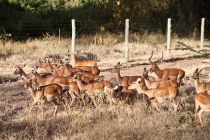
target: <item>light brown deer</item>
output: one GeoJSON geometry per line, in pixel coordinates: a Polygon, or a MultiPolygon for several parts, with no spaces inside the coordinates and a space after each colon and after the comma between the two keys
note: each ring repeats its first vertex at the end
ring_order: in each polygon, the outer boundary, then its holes
{"type": "Polygon", "coordinates": [[[29,111],[31,112],[32,109],[35,103],[36,104],[37,102],[41,102],[42,114],[42,118],[44,118],[44,105],[45,99],[46,97],[47,101],[52,101],[55,107],[53,115],[53,119],[54,118],[57,112],[57,108],[60,103],[62,103],[67,113],[67,110],[65,102],[63,99],[63,90],[61,86],[57,84],[51,84],[43,86],[39,86],[39,88],[34,88],[33,84],[34,85],[37,85],[37,82],[33,80],[35,82],[33,83],[32,84],[32,80],[27,78],[24,76],[21,77],[25,80],[24,87],[28,89],[28,91],[31,95],[33,99],[33,101],[32,103],[29,111]]]}
{"type": "Polygon", "coordinates": [[[137,97],[137,95],[135,91],[130,89],[126,89],[128,88],[123,86],[117,86],[117,85],[113,88],[116,93],[116,98],[120,98],[119,99],[124,101],[124,103],[130,104],[130,105],[134,103],[134,101],[137,97]]]}
{"type": "MultiPolygon", "coordinates": [[[[105,80],[92,83],[87,84],[83,84],[80,77],[82,75],[78,74],[76,75],[75,75],[73,79],[75,80],[73,81],[76,81],[78,86],[81,91],[85,91],[87,95],[91,98],[96,108],[98,105],[95,98],[96,97],[96,93],[94,92],[98,91],[102,91],[102,92],[104,91],[104,87],[106,87],[110,89],[110,92],[113,87],[112,83],[108,81],[105,80]]],[[[108,93],[107,93],[108,96],[112,94],[108,93]]]]}
{"type": "MultiPolygon", "coordinates": [[[[142,76],[123,76],[123,78],[120,74],[120,70],[122,63],[121,65],[119,61],[118,64],[109,70],[109,72],[114,73],[116,73],[115,77],[116,77],[117,82],[119,86],[123,86],[128,87],[130,85],[139,78],[142,76]]],[[[140,84],[143,86],[145,86],[144,80],[142,80],[140,84]]]]}
{"type": "Polygon", "coordinates": [[[198,67],[194,72],[192,76],[192,77],[194,80],[194,85],[197,93],[206,93],[210,92],[210,82],[201,82],[200,84],[199,80],[199,76],[200,72],[204,69],[202,69],[199,71],[198,72],[198,67]]]}
{"type": "Polygon", "coordinates": [[[165,80],[155,81],[151,82],[148,78],[148,70],[147,72],[146,68],[144,68],[143,75],[145,83],[148,89],[152,89],[161,88],[172,86],[173,87],[178,88],[178,83],[176,81],[172,80],[165,80]]]}
{"type": "Polygon", "coordinates": [[[74,93],[78,95],[82,100],[84,104],[84,107],[86,107],[86,103],[84,99],[84,98],[83,94],[82,96],[77,85],[77,83],[72,81],[72,78],[66,77],[53,76],[47,77],[43,77],[39,75],[36,71],[36,68],[33,73],[34,74],[32,78],[36,78],[38,83],[39,83],[41,87],[42,86],[56,83],[57,84],[62,85],[60,86],[64,87],[68,86],[70,88],[69,92],[70,96],[71,94],[72,100],[70,104],[71,107],[75,100],[75,96],[74,93]]]}
{"type": "MultiPolygon", "coordinates": [[[[94,74],[99,75],[100,73],[100,69],[98,67],[94,66],[77,66],[72,68],[76,69],[80,69],[84,71],[90,72],[94,74]]],[[[68,57],[65,56],[65,57],[60,60],[61,65],[62,64],[66,64],[70,65],[68,62],[68,57]]]]}
{"type": "Polygon", "coordinates": [[[54,70],[57,66],[57,64],[51,64],[48,57],[45,57],[44,60],[38,59],[37,63],[36,61],[34,65],[35,67],[43,69],[46,73],[50,73],[53,68],[54,70]]]}
{"type": "Polygon", "coordinates": [[[153,51],[152,50],[152,54],[150,58],[148,59],[152,66],[151,66],[150,70],[151,72],[155,72],[155,73],[160,79],[165,80],[177,80],[178,86],[179,87],[180,87],[182,78],[184,78],[185,74],[185,73],[186,72],[181,69],[173,68],[169,68],[163,69],[161,70],[157,65],[158,62],[163,59],[163,51],[162,53],[162,57],[154,62],[151,61],[151,59],[153,55],[153,51]]]}
{"type": "Polygon", "coordinates": [[[205,93],[198,93],[196,95],[195,93],[194,99],[195,103],[195,107],[194,122],[196,119],[197,114],[198,116],[201,124],[203,127],[202,117],[201,119],[202,112],[207,111],[209,112],[210,110],[210,96],[205,93]],[[197,112],[199,108],[200,106],[200,109],[198,113],[197,112]]]}
{"type": "Polygon", "coordinates": [[[179,102],[176,101],[176,98],[178,94],[179,93],[178,88],[172,87],[161,88],[155,89],[144,90],[140,84],[139,83],[141,80],[141,78],[139,78],[129,86],[128,89],[136,89],[140,95],[140,93],[142,93],[147,94],[151,101],[155,106],[158,111],[159,111],[158,103],[163,102],[164,98],[174,99],[173,100],[175,101],[175,105],[173,102],[172,104],[174,108],[174,112],[175,110],[176,112],[179,105],[179,102]]]}
{"type": "MultiPolygon", "coordinates": [[[[26,64],[25,64],[22,66],[14,65],[15,69],[16,68],[13,74],[18,75],[19,74],[21,76],[25,76],[23,77],[30,78],[31,77],[31,73],[26,74],[24,70],[22,69],[24,68],[26,64]]],[[[39,73],[40,75],[44,77],[47,77],[53,74],[50,73],[39,73]]]]}
{"type": "Polygon", "coordinates": [[[71,62],[72,67],[81,66],[97,66],[97,63],[96,62],[92,60],[82,61],[77,61],[76,59],[76,55],[75,57],[76,52],[72,52],[68,51],[67,55],[70,54],[71,62]]]}

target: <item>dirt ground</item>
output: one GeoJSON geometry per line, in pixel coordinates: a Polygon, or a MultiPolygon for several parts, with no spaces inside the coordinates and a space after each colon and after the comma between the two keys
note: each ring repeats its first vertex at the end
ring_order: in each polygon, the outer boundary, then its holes
{"type": "MultiPolygon", "coordinates": [[[[15,121],[19,120],[22,115],[20,114],[24,114],[27,115],[27,111],[29,107],[32,102],[32,97],[27,93],[25,88],[23,86],[23,82],[21,78],[20,78],[15,82],[6,82],[2,84],[0,84],[0,122],[2,121],[6,122],[10,120],[15,121]]],[[[159,64],[160,69],[169,68],[180,68],[184,70],[185,70],[186,74],[184,82],[185,84],[184,86],[180,88],[180,92],[181,96],[185,97],[184,100],[189,100],[188,103],[193,103],[193,95],[195,92],[193,81],[191,77],[191,76],[193,72],[196,68],[208,67],[209,63],[209,59],[202,59],[198,58],[200,59],[190,59],[182,60],[171,62],[163,62],[159,64]]],[[[150,65],[141,65],[133,67],[129,67],[129,65],[124,65],[123,63],[123,67],[121,70],[121,76],[130,75],[142,75],[143,68],[146,67],[148,70],[150,67],[150,65]]],[[[106,71],[101,72],[100,75],[104,75],[106,80],[109,80],[115,84],[117,84],[115,78],[115,74],[111,73],[106,70],[106,71]]],[[[209,78],[208,71],[203,71],[201,75],[205,75],[200,79],[203,81],[210,81],[209,78]]],[[[46,108],[50,107],[50,103],[46,103],[46,108]]],[[[155,74],[149,73],[150,76],[155,77],[156,77],[155,74]]],[[[11,78],[15,77],[11,74],[11,78]]],[[[48,115],[52,115],[52,111],[51,114],[49,112],[48,115]]],[[[38,108],[36,105],[34,108],[38,108]]],[[[62,110],[63,112],[63,108],[59,108],[62,110]]],[[[37,110],[39,109],[35,109],[33,110],[37,110]]],[[[49,111],[51,110],[45,109],[49,111]]]]}

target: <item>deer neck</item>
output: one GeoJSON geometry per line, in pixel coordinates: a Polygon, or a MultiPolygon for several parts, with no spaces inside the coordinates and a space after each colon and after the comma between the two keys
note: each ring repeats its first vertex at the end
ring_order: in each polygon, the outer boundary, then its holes
{"type": "Polygon", "coordinates": [[[82,83],[81,79],[79,79],[76,81],[78,86],[80,90],[87,90],[87,86],[82,83]]]}
{"type": "Polygon", "coordinates": [[[20,71],[20,75],[23,76],[27,77],[27,75],[23,70],[22,68],[20,71]]]}
{"type": "Polygon", "coordinates": [[[148,88],[151,87],[152,84],[148,79],[144,78],[145,83],[148,88]]]}
{"type": "Polygon", "coordinates": [[[122,85],[123,80],[123,76],[122,78],[120,74],[120,69],[118,67],[116,75],[116,79],[119,85],[122,85]]]}
{"type": "Polygon", "coordinates": [[[76,65],[76,58],[74,54],[71,54],[71,63],[72,67],[75,67],[76,65]]]}
{"type": "Polygon", "coordinates": [[[194,80],[194,85],[196,89],[197,92],[199,92],[199,87],[201,84],[199,82],[199,78],[198,78],[194,80]]]}
{"type": "Polygon", "coordinates": [[[55,76],[45,77],[40,76],[37,72],[35,75],[36,75],[35,78],[36,78],[38,83],[40,83],[38,84],[43,86],[44,85],[50,84],[53,82],[50,82],[54,79],[51,79],[55,76]]]}
{"type": "Polygon", "coordinates": [[[155,69],[155,74],[160,78],[162,78],[163,74],[163,70],[162,70],[157,67],[156,71],[155,69]]]}

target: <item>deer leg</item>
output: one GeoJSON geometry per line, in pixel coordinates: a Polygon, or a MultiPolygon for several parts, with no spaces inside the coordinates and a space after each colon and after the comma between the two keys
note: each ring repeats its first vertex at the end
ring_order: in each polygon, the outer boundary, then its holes
{"type": "Polygon", "coordinates": [[[157,98],[153,98],[155,99],[150,99],[150,100],[154,105],[157,111],[160,111],[159,106],[158,108],[157,98]]]}
{"type": "Polygon", "coordinates": [[[76,97],[75,96],[73,92],[69,90],[69,93],[72,98],[70,105],[70,108],[74,102],[76,97]]]}
{"type": "Polygon", "coordinates": [[[203,128],[202,118],[201,120],[201,115],[204,110],[202,109],[200,109],[199,113],[198,111],[198,116],[201,124],[203,128]]]}
{"type": "Polygon", "coordinates": [[[174,111],[177,112],[178,107],[180,103],[180,101],[178,101],[175,99],[174,98],[175,105],[173,102],[171,103],[174,108],[174,111]]]}
{"type": "Polygon", "coordinates": [[[53,114],[53,118],[54,118],[57,112],[57,108],[59,104],[57,102],[55,98],[53,101],[52,99],[53,105],[54,103],[55,109],[53,114]]]}
{"type": "Polygon", "coordinates": [[[199,106],[200,105],[195,102],[195,107],[194,120],[194,124],[196,120],[197,113],[199,106]]]}
{"type": "Polygon", "coordinates": [[[82,100],[84,105],[84,109],[86,106],[85,95],[83,95],[79,92],[80,91],[76,89],[75,91],[74,89],[74,93],[76,93],[82,100]]]}
{"type": "Polygon", "coordinates": [[[98,106],[96,101],[95,96],[91,96],[91,98],[96,108],[98,106]]]}
{"type": "Polygon", "coordinates": [[[30,113],[33,107],[36,102],[37,101],[33,101],[29,110],[30,113]]]}
{"type": "Polygon", "coordinates": [[[42,118],[44,118],[44,101],[45,100],[41,101],[41,105],[42,113],[42,118]]]}

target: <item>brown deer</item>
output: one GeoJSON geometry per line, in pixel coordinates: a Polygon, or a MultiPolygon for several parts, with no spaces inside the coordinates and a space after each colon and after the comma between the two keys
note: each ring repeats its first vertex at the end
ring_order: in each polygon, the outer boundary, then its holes
{"type": "Polygon", "coordinates": [[[71,62],[72,67],[81,66],[97,66],[97,63],[96,62],[92,60],[82,61],[77,61],[76,58],[75,54],[77,54],[77,52],[72,52],[68,51],[67,55],[70,54],[71,62]]]}
{"type": "Polygon", "coordinates": [[[136,89],[140,95],[140,93],[142,93],[146,94],[150,99],[151,101],[155,106],[158,111],[159,111],[158,103],[162,102],[165,99],[163,98],[168,98],[174,100],[175,104],[173,102],[172,104],[174,108],[174,112],[175,110],[176,112],[179,105],[179,102],[176,101],[176,98],[178,94],[179,93],[178,88],[172,87],[160,88],[156,89],[152,89],[144,90],[140,84],[139,83],[141,80],[141,78],[139,78],[129,86],[128,89],[136,89]]]}
{"type": "MultiPolygon", "coordinates": [[[[121,65],[119,61],[118,64],[109,70],[109,72],[114,73],[116,73],[115,77],[116,77],[117,82],[119,86],[123,86],[128,87],[130,85],[139,78],[142,76],[123,76],[123,78],[120,74],[120,70],[122,63],[121,65]]],[[[144,80],[142,80],[140,84],[143,86],[145,86],[144,80]]]]}
{"type": "Polygon", "coordinates": [[[155,72],[155,73],[160,79],[165,80],[177,80],[178,86],[179,87],[180,87],[182,78],[185,76],[185,71],[184,71],[181,69],[173,68],[169,68],[163,69],[161,70],[157,65],[158,62],[163,59],[163,51],[162,53],[162,57],[154,62],[151,61],[151,59],[153,55],[153,51],[152,50],[152,54],[150,58],[148,59],[152,66],[151,66],[150,70],[151,72],[155,72]]]}
{"type": "Polygon", "coordinates": [[[203,111],[208,111],[209,113],[210,109],[210,96],[205,93],[198,93],[196,95],[195,93],[194,99],[195,103],[195,107],[194,122],[196,119],[197,114],[198,116],[201,124],[203,127],[203,123],[201,117],[203,111]],[[198,113],[197,113],[199,106],[200,108],[200,109],[198,113]]]}
{"type": "Polygon", "coordinates": [[[210,82],[203,82],[199,83],[199,75],[200,73],[204,68],[199,71],[198,68],[194,71],[194,72],[192,76],[192,77],[194,80],[194,85],[197,93],[208,93],[210,90],[210,82]]]}
{"type": "Polygon", "coordinates": [[[146,68],[144,68],[143,75],[145,83],[148,89],[153,89],[167,87],[171,86],[177,88],[178,88],[178,83],[176,81],[172,80],[165,80],[155,81],[151,82],[148,77],[149,77],[148,74],[148,70],[147,72],[146,68]]]}
{"type": "Polygon", "coordinates": [[[52,101],[55,107],[54,114],[53,113],[53,118],[54,118],[57,112],[57,108],[60,103],[62,103],[67,113],[67,110],[65,102],[63,99],[63,91],[62,86],[61,86],[57,84],[51,84],[43,86],[39,86],[39,88],[35,87],[34,89],[34,85],[38,86],[37,85],[37,81],[35,80],[29,79],[24,76],[21,77],[25,80],[24,87],[28,89],[28,91],[31,95],[33,99],[33,101],[32,103],[29,111],[31,112],[32,109],[35,103],[36,104],[37,102],[41,102],[42,114],[42,118],[44,118],[44,105],[45,99],[46,97],[47,101],[52,101]]]}

